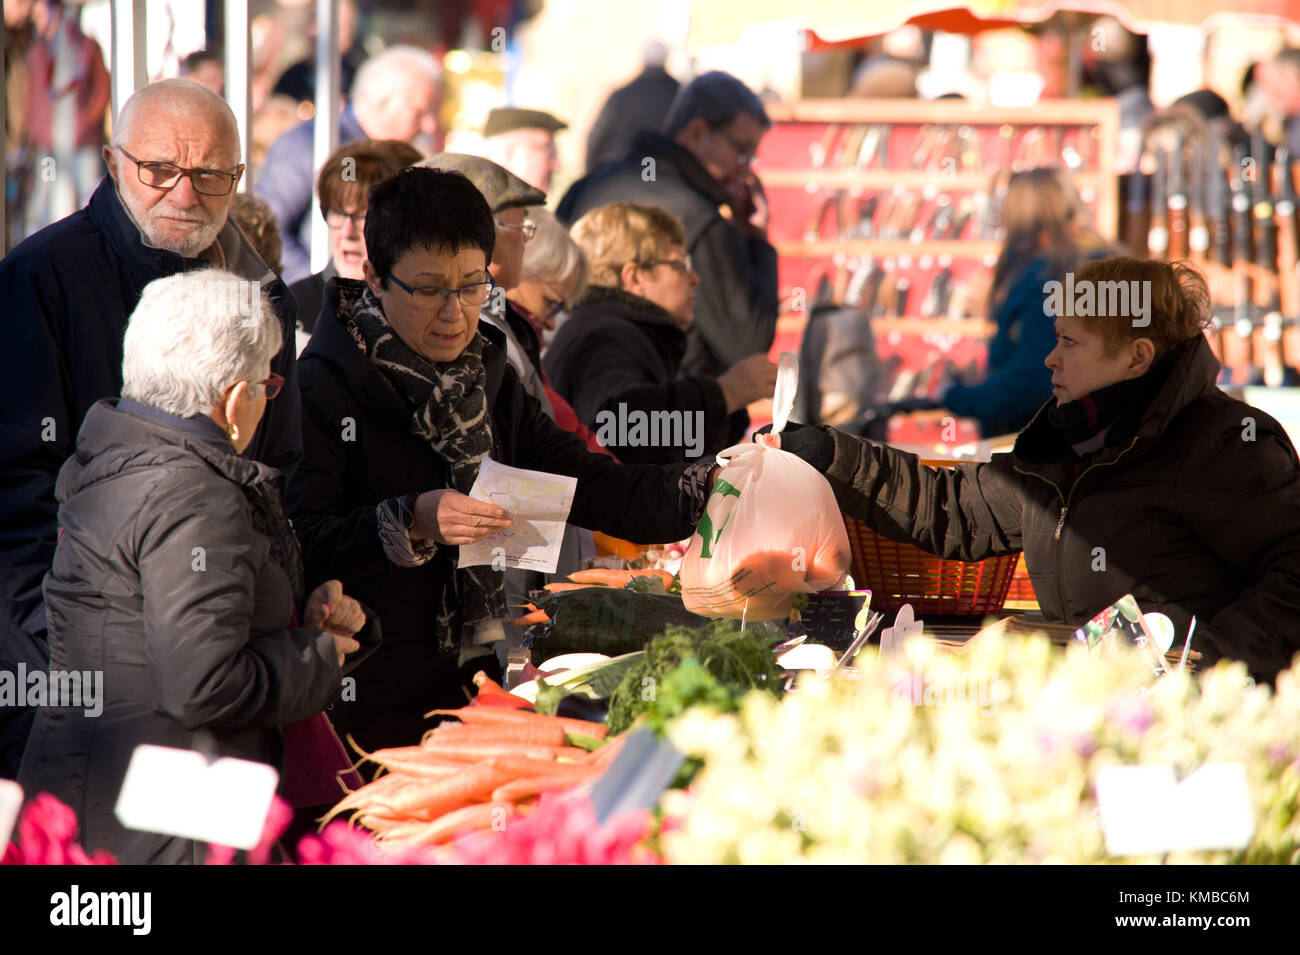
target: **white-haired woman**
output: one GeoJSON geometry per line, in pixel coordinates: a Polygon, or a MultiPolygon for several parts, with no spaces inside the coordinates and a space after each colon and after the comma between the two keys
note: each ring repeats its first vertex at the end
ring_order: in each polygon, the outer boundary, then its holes
{"type": "Polygon", "coordinates": [[[29,795],[48,790],[76,810],[87,849],[107,849],[125,864],[202,862],[202,849],[189,840],[126,829],[114,817],[114,807],[132,752],[140,744],[203,748],[220,755],[278,764],[284,752],[279,727],[320,714],[338,692],[345,655],[377,643],[378,628],[336,580],[323,583],[306,599],[299,551],[283,507],[283,479],[277,470],[241,456],[283,382],[269,367],[281,344],[281,326],[255,286],[226,271],[207,269],[159,279],[146,287],[124,335],[123,398],[101,400],[86,414],[73,455],[61,469],[58,485],[60,535],[52,569],[45,580],[52,671],[103,672],[102,700],[49,700],[37,716],[18,778],[29,795]],[[302,607],[302,627],[294,626],[295,609],[302,607]]]}
{"type": "Polygon", "coordinates": [[[548,343],[559,323],[575,301],[585,290],[589,281],[590,267],[584,252],[553,214],[544,209],[532,209],[529,214],[536,226],[534,237],[525,248],[520,284],[507,292],[507,298],[533,326],[544,346],[548,343]]]}

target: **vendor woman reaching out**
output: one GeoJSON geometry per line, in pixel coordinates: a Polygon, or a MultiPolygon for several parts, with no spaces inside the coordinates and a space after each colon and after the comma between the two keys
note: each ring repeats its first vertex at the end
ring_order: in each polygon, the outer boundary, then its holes
{"type": "Polygon", "coordinates": [[[1088,284],[1119,282],[1147,297],[1146,313],[1075,315],[1069,306],[1043,319],[1055,322],[1056,345],[1046,359],[1054,394],[1019,434],[1012,450],[985,463],[968,463],[937,469],[922,465],[916,456],[824,427],[797,426],[768,441],[796,454],[825,473],[843,509],[882,535],[948,558],[973,561],[1022,550],[1044,618],[1079,626],[1123,595],[1132,592],[1142,609],[1169,615],[1181,642],[1196,615],[1194,644],[1206,665],[1222,657],[1245,661],[1254,679],[1272,682],[1300,649],[1300,461],[1278,421],[1214,387],[1219,367],[1202,333],[1210,311],[1204,278],[1189,267],[1117,256],[1085,265],[1074,273],[1075,295],[1088,284]]]}

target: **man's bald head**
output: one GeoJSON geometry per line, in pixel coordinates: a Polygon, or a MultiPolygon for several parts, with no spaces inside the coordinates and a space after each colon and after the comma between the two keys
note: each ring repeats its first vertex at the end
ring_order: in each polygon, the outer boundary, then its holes
{"type": "Polygon", "coordinates": [[[155,136],[161,131],[173,127],[178,118],[184,118],[188,126],[195,127],[208,141],[210,151],[226,154],[230,165],[240,163],[240,142],[236,118],[226,101],[211,89],[186,79],[164,79],[149,84],[136,91],[122,107],[114,125],[112,145],[129,147],[129,143],[155,136]]]}

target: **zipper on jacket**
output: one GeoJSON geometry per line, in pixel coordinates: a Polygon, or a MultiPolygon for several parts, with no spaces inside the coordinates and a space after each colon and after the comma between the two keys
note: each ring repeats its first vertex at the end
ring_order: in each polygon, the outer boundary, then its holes
{"type": "Polygon", "coordinates": [[[1024,475],[1036,477],[1048,484],[1055,490],[1062,502],[1062,509],[1054,533],[1056,544],[1056,564],[1058,597],[1063,614],[1066,606],[1063,584],[1063,567],[1061,537],[1064,524],[1073,495],[1085,476],[1095,468],[1114,465],[1137,444],[1138,436],[1135,435],[1129,446],[1109,461],[1095,463],[1084,470],[1074,481],[1068,494],[1063,494],[1057,484],[1041,474],[1025,470],[1013,465],[1013,469],[1024,475]]]}

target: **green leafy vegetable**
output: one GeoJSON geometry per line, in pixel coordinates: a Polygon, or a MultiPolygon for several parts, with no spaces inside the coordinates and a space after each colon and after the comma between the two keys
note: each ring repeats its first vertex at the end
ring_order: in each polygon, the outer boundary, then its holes
{"type": "Polygon", "coordinates": [[[779,670],[772,649],[783,637],[758,629],[735,630],[733,621],[720,620],[698,629],[671,625],[647,646],[644,657],[627,671],[610,700],[609,730],[612,736],[626,729],[643,713],[652,727],[660,731],[667,720],[693,705],[709,705],[725,711],[734,710],[740,697],[756,688],[779,696],[779,670]]]}

